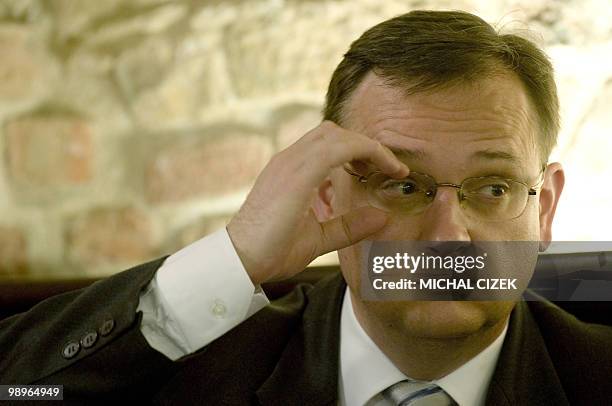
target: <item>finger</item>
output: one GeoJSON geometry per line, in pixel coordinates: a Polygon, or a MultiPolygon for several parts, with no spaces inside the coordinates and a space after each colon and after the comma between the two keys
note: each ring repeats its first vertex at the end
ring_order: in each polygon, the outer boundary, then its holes
{"type": "Polygon", "coordinates": [[[326,125],[319,127],[322,134],[321,141],[324,145],[320,148],[325,149],[329,167],[336,167],[355,160],[364,161],[368,161],[374,165],[382,172],[390,176],[397,178],[407,176],[409,172],[409,168],[392,153],[390,149],[378,141],[359,133],[348,130],[336,125],[331,122],[326,122],[326,125]]]}
{"type": "Polygon", "coordinates": [[[307,194],[321,183],[331,170],[352,161],[365,161],[370,162],[383,172],[392,177],[399,178],[407,176],[410,171],[388,148],[379,142],[359,133],[347,130],[330,121],[325,121],[317,127],[306,134],[299,141],[277,154],[267,166],[260,182],[266,181],[273,188],[283,191],[285,196],[291,195],[293,199],[303,202],[307,194]]]}
{"type": "Polygon", "coordinates": [[[319,255],[352,245],[360,241],[378,231],[386,225],[388,218],[388,214],[374,207],[362,207],[351,211],[341,216],[320,224],[321,228],[321,243],[319,255]]]}

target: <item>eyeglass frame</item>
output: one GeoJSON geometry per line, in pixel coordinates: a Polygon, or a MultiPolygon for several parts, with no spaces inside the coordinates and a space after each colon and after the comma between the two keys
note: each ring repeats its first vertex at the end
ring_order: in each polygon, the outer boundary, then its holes
{"type": "MultiPolygon", "coordinates": [[[[463,179],[460,184],[458,184],[447,182],[442,182],[438,183],[434,177],[425,173],[414,171],[410,171],[410,174],[415,173],[430,178],[435,182],[433,185],[435,189],[431,204],[437,195],[438,187],[443,186],[452,187],[458,190],[458,195],[466,180],[491,178],[492,177],[507,181],[515,182],[524,186],[528,189],[528,197],[537,195],[544,182],[545,178],[544,173],[549,163],[544,163],[538,177],[539,179],[535,185],[531,186],[524,182],[511,178],[507,178],[493,175],[470,177],[463,179]]],[[[342,166],[346,173],[357,178],[359,182],[365,185],[370,177],[375,174],[384,173],[381,171],[373,171],[366,175],[360,174],[348,168],[347,168],[346,164],[342,166]]],[[[524,207],[520,214],[516,218],[521,216],[526,208],[524,207]]],[[[410,175],[407,177],[401,179],[407,179],[410,175]]]]}

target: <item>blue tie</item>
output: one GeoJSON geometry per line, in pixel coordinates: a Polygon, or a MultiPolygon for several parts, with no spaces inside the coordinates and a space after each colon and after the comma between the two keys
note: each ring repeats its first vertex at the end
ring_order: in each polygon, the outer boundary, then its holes
{"type": "Polygon", "coordinates": [[[436,385],[431,383],[408,380],[404,380],[389,387],[378,394],[366,403],[366,406],[452,406],[457,404],[443,389],[436,385]]]}

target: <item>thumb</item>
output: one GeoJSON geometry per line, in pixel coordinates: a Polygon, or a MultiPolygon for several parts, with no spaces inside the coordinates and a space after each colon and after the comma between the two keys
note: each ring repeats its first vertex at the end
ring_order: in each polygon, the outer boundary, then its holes
{"type": "Polygon", "coordinates": [[[338,217],[321,224],[321,228],[323,233],[323,246],[321,247],[324,253],[343,248],[353,244],[361,240],[378,231],[387,224],[388,214],[376,208],[367,206],[358,208],[338,217]]]}

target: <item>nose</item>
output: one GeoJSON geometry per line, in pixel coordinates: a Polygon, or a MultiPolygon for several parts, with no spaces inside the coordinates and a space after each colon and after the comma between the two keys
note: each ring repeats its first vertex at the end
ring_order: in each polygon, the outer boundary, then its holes
{"type": "Polygon", "coordinates": [[[434,200],[423,214],[420,240],[425,241],[471,241],[467,226],[467,220],[463,209],[460,204],[457,194],[457,188],[443,186],[438,188],[434,200]]]}

